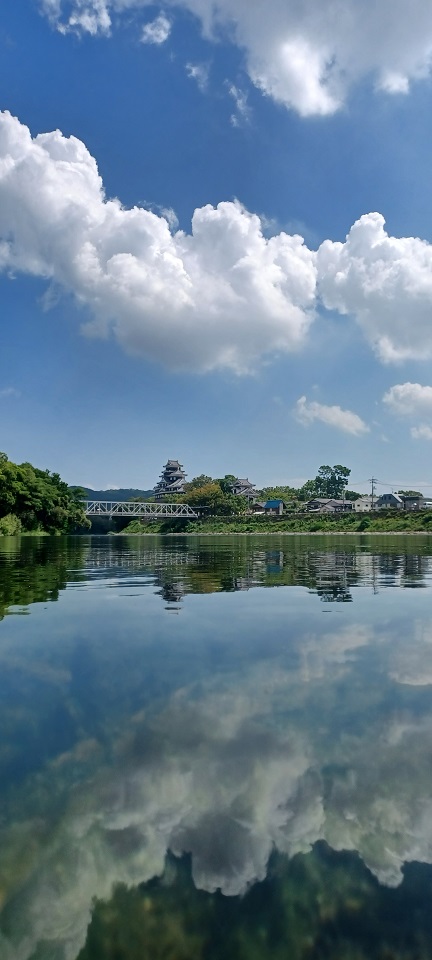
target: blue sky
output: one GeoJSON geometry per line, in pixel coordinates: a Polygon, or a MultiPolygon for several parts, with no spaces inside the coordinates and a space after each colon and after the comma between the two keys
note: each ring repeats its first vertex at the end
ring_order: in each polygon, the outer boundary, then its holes
{"type": "Polygon", "coordinates": [[[430,189],[432,12],[425,0],[416,0],[409,16],[404,0],[346,1],[344,19],[335,0],[310,0],[302,14],[292,0],[268,0],[264,20],[261,5],[239,0],[170,0],[161,7],[142,0],[4,0],[0,25],[0,289],[1,301],[0,446],[12,459],[59,471],[67,481],[95,486],[153,486],[167,457],[181,459],[189,476],[232,472],[258,483],[302,483],[324,463],[344,463],[352,469],[353,486],[367,491],[372,474],[390,486],[432,487],[430,460],[432,436],[432,195],[430,189]]]}

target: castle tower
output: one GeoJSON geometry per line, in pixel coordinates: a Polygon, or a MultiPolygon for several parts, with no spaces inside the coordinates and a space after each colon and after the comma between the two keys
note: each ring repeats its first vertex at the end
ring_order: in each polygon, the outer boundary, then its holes
{"type": "Polygon", "coordinates": [[[154,490],[156,500],[161,500],[173,494],[180,494],[184,493],[184,483],[186,476],[182,465],[176,460],[168,460],[161,474],[161,477],[154,490]]]}

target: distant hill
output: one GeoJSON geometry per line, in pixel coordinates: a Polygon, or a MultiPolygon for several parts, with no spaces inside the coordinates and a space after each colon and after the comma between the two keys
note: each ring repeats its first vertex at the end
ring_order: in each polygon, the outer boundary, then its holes
{"type": "Polygon", "coordinates": [[[129,501],[136,497],[142,497],[146,499],[154,495],[153,489],[149,490],[145,490],[132,488],[127,488],[100,490],[95,490],[85,487],[81,487],[85,491],[86,499],[108,501],[129,501]]]}

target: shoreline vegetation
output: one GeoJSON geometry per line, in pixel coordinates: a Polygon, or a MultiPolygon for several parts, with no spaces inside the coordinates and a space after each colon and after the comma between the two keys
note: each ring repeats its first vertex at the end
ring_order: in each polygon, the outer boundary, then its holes
{"type": "MultiPolygon", "coordinates": [[[[236,485],[249,481],[238,481],[231,473],[217,480],[203,474],[184,484],[184,493],[170,497],[174,503],[187,503],[197,511],[198,519],[164,518],[151,520],[116,518],[99,526],[99,519],[91,524],[84,512],[83,501],[89,494],[88,488],[68,486],[57,473],[39,469],[28,463],[16,464],[0,451],[0,536],[58,535],[72,533],[113,534],[118,536],[179,535],[284,534],[288,535],[333,534],[388,534],[432,533],[432,509],[403,510],[389,509],[370,512],[351,511],[332,513],[307,512],[306,504],[315,497],[342,497],[354,501],[362,495],[346,489],[351,470],[341,465],[321,466],[314,480],[307,481],[299,490],[289,487],[268,487],[256,492],[263,500],[273,499],[283,504],[284,514],[274,515],[252,513],[247,497],[234,492],[236,485]]],[[[141,491],[141,495],[131,496],[134,490],[119,490],[119,497],[123,494],[136,501],[149,501],[148,491],[141,491]]]]}
{"type": "Polygon", "coordinates": [[[132,520],[122,531],[109,531],[117,535],[132,535],[139,536],[156,535],[270,534],[317,534],[400,533],[432,533],[432,511],[404,512],[389,511],[376,514],[347,514],[342,516],[326,515],[296,515],[271,518],[258,516],[247,516],[231,518],[221,518],[215,517],[196,520],[179,519],[155,521],[132,520]]]}
{"type": "Polygon", "coordinates": [[[62,480],[59,474],[37,468],[28,462],[16,464],[9,460],[5,453],[0,452],[0,536],[14,536],[31,534],[44,535],[57,535],[72,532],[79,528],[85,529],[91,527],[83,509],[81,488],[69,488],[68,484],[62,480]]]}
{"type": "MultiPolygon", "coordinates": [[[[155,534],[167,535],[266,534],[293,534],[420,533],[432,533],[432,510],[426,502],[418,509],[413,509],[413,502],[418,507],[423,498],[419,492],[410,490],[400,491],[389,508],[374,510],[368,509],[363,499],[360,511],[355,511],[354,502],[362,498],[362,494],[348,488],[351,470],[341,464],[325,465],[319,467],[316,477],[305,482],[302,487],[276,486],[256,490],[249,480],[238,480],[232,473],[218,479],[202,474],[187,482],[182,482],[182,493],[169,495],[170,502],[187,504],[198,513],[197,519],[180,518],[142,519],[136,518],[128,523],[113,522],[109,531],[117,534],[143,536],[155,534]],[[322,502],[333,501],[335,512],[310,511],[309,505],[316,499],[322,502]],[[278,508],[278,513],[266,513],[266,506],[278,508]],[[251,501],[261,509],[255,513],[251,507],[251,501]],[[404,509],[397,509],[396,504],[404,504],[404,509]],[[408,510],[404,497],[411,504],[408,510]]],[[[169,460],[167,467],[175,463],[169,460]]],[[[165,494],[168,500],[168,489],[165,494]]]]}

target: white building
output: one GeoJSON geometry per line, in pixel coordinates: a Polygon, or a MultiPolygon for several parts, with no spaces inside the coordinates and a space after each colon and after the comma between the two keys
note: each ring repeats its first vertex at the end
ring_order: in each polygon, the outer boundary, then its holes
{"type": "Polygon", "coordinates": [[[371,495],[365,495],[354,501],[354,510],[357,512],[369,512],[373,509],[376,504],[377,498],[372,499],[371,495]]]}

